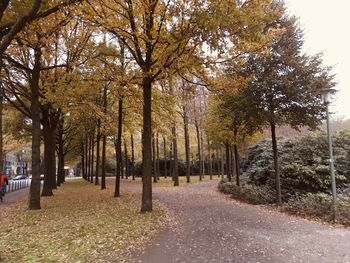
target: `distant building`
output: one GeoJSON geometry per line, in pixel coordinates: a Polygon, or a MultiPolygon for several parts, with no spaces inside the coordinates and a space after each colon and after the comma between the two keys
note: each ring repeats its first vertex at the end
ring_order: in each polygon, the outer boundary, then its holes
{"type": "Polygon", "coordinates": [[[15,176],[17,171],[16,168],[17,168],[17,164],[16,159],[17,159],[15,155],[10,153],[6,153],[8,154],[5,154],[5,159],[3,161],[3,165],[5,174],[9,176],[15,176]]]}

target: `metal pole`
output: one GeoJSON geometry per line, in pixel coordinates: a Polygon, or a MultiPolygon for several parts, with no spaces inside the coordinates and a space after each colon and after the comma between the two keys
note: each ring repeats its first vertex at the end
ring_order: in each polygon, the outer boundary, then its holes
{"type": "Polygon", "coordinates": [[[328,104],[326,104],[327,125],[328,144],[329,152],[329,159],[331,178],[332,195],[333,199],[333,221],[336,217],[337,206],[336,199],[336,185],[334,167],[334,163],[332,146],[332,142],[330,126],[330,119],[329,115],[328,104]]]}

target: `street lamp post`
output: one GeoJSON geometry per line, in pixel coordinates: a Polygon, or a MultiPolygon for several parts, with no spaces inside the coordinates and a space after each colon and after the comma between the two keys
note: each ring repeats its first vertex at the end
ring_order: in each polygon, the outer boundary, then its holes
{"type": "Polygon", "coordinates": [[[333,205],[332,207],[332,211],[333,221],[336,217],[337,205],[337,200],[336,185],[334,167],[334,162],[332,144],[332,137],[330,127],[329,105],[331,100],[331,95],[335,90],[331,89],[327,89],[322,92],[322,100],[324,104],[326,107],[326,112],[327,132],[328,140],[329,160],[331,179],[332,197],[333,205]]]}

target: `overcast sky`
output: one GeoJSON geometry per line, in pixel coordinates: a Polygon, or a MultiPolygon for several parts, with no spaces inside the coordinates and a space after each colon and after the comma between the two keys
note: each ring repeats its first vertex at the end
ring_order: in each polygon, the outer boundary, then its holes
{"type": "Polygon", "coordinates": [[[304,30],[305,38],[305,51],[310,54],[315,54],[320,52],[324,52],[324,64],[334,66],[333,73],[336,74],[337,88],[339,91],[336,97],[332,110],[338,116],[342,116],[350,120],[350,0],[285,0],[287,6],[290,12],[300,18],[300,22],[301,26],[304,30]]]}

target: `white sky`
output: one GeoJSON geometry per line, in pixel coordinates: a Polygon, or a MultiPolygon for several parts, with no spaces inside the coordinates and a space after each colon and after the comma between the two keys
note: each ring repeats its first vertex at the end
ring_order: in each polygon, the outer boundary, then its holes
{"type": "Polygon", "coordinates": [[[337,116],[341,116],[350,120],[350,0],[284,0],[290,12],[300,18],[300,23],[305,35],[305,51],[309,54],[324,53],[324,65],[329,65],[334,66],[333,71],[336,76],[335,78],[338,83],[337,88],[339,91],[333,104],[332,110],[337,116]]]}

